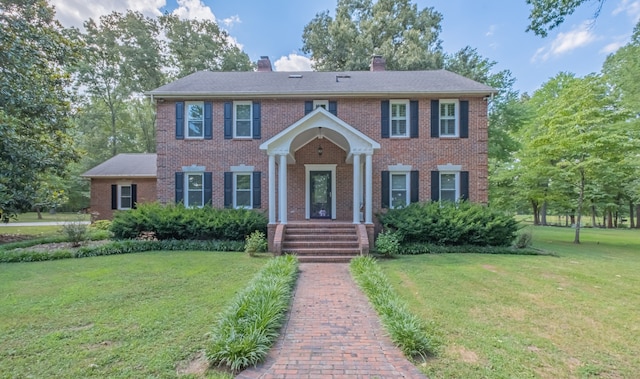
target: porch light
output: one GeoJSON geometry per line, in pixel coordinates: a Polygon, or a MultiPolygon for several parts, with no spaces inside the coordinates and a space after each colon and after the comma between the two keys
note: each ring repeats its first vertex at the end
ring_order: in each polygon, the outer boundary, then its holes
{"type": "Polygon", "coordinates": [[[322,156],[323,153],[323,149],[321,145],[319,145],[317,151],[319,156],[322,156]]]}

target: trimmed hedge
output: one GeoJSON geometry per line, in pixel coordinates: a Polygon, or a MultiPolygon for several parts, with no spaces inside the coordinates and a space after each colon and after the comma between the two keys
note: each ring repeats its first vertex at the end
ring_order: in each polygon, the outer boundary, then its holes
{"type": "Polygon", "coordinates": [[[298,270],[298,262],[296,257],[291,255],[284,255],[279,257],[271,259],[245,289],[236,296],[229,307],[222,312],[212,333],[212,339],[207,351],[207,357],[212,365],[228,368],[235,373],[264,360],[270,348],[277,338],[289,305],[298,270]]]}
{"type": "Polygon", "coordinates": [[[185,208],[182,204],[174,205],[162,205],[158,203],[144,203],[139,205],[137,209],[120,212],[116,212],[110,228],[116,239],[132,239],[137,237],[143,232],[153,232],[155,237],[160,240],[174,239],[179,240],[226,240],[243,241],[246,236],[257,230],[266,233],[268,221],[265,215],[254,210],[240,209],[219,209],[208,206],[201,208],[185,208]]]}
{"type": "Polygon", "coordinates": [[[134,253],[150,251],[178,251],[185,250],[208,251],[232,251],[236,252],[244,250],[244,242],[240,241],[203,241],[181,240],[148,241],[138,240],[124,240],[120,241],[116,241],[97,246],[87,246],[81,247],[75,250],[61,249],[48,252],[47,251],[27,250],[0,250],[0,263],[30,262],[54,260],[72,258],[79,258],[134,253]]]}
{"type": "Polygon", "coordinates": [[[433,325],[429,325],[409,311],[405,303],[398,297],[389,281],[373,258],[365,256],[361,256],[353,259],[350,264],[350,269],[355,280],[365,293],[379,316],[393,343],[400,348],[406,357],[413,359],[418,357],[425,358],[436,354],[441,344],[440,339],[437,335],[433,325]]]}
{"type": "Polygon", "coordinates": [[[416,242],[402,244],[398,253],[402,255],[436,254],[441,254],[454,253],[459,254],[463,253],[484,254],[526,255],[541,255],[556,256],[556,254],[529,247],[525,248],[519,248],[512,246],[474,246],[470,245],[458,246],[446,246],[424,243],[414,243],[416,242]]]}
{"type": "Polygon", "coordinates": [[[413,203],[402,209],[391,209],[387,212],[378,215],[384,229],[396,231],[401,235],[403,243],[422,242],[438,245],[509,246],[515,238],[519,227],[517,221],[512,217],[480,204],[465,202],[456,203],[450,202],[430,202],[426,203],[413,203]]]}

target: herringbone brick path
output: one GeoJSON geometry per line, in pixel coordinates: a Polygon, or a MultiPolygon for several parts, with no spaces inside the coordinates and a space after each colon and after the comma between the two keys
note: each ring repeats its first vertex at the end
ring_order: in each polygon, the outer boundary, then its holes
{"type": "Polygon", "coordinates": [[[347,263],[301,263],[299,276],[291,310],[288,315],[280,338],[270,352],[265,362],[257,367],[247,369],[238,375],[238,379],[305,378],[426,378],[402,354],[390,341],[383,330],[375,312],[364,295],[351,278],[347,263]]]}

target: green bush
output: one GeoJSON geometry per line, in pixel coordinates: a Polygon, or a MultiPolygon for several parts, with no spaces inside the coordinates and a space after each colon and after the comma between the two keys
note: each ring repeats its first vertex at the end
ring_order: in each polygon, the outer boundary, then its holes
{"type": "Polygon", "coordinates": [[[407,357],[412,358],[435,355],[441,344],[439,336],[433,325],[428,325],[409,311],[405,303],[400,300],[386,277],[373,258],[361,256],[353,259],[350,264],[350,269],[355,280],[365,293],[376,311],[394,344],[400,348],[407,357]]]}
{"type": "Polygon", "coordinates": [[[138,205],[138,209],[115,213],[111,228],[116,239],[130,239],[137,238],[142,232],[153,232],[156,238],[160,240],[173,239],[205,240],[209,239],[243,241],[246,236],[257,230],[266,233],[267,225],[267,220],[264,214],[253,210],[241,209],[219,209],[208,206],[201,208],[185,208],[182,204],[165,206],[158,203],[146,203],[138,205]]]}
{"type": "Polygon", "coordinates": [[[245,289],[236,296],[229,307],[221,313],[212,333],[212,339],[207,351],[207,357],[212,365],[228,368],[234,372],[238,372],[249,366],[257,364],[265,358],[271,346],[276,340],[285,315],[288,308],[297,274],[298,263],[296,258],[290,254],[271,259],[245,289]]]}
{"type": "Polygon", "coordinates": [[[98,230],[109,231],[111,226],[111,221],[109,220],[97,220],[89,225],[90,229],[98,230]]]}
{"type": "Polygon", "coordinates": [[[378,216],[384,228],[397,231],[400,235],[404,243],[423,242],[440,245],[510,246],[519,228],[518,224],[514,218],[480,204],[465,202],[456,203],[450,202],[430,202],[426,203],[413,203],[403,209],[392,209],[385,213],[378,216]]]}
{"type": "Polygon", "coordinates": [[[72,221],[64,223],[61,230],[62,234],[66,237],[67,242],[71,243],[73,247],[81,246],[81,244],[89,239],[89,234],[88,225],[80,221],[72,221]]]}
{"type": "Polygon", "coordinates": [[[445,254],[450,253],[461,254],[465,253],[482,254],[494,254],[517,255],[548,255],[554,256],[556,254],[529,247],[527,248],[517,248],[514,246],[476,246],[472,245],[452,246],[448,246],[417,242],[416,242],[402,244],[398,254],[405,255],[434,254],[445,254]]]}
{"type": "Polygon", "coordinates": [[[398,254],[400,250],[400,236],[398,232],[392,232],[387,230],[378,234],[375,243],[375,247],[377,252],[384,255],[388,257],[398,254]]]}
{"type": "Polygon", "coordinates": [[[531,231],[524,231],[518,235],[514,244],[515,247],[519,249],[523,249],[531,246],[532,244],[533,237],[531,231]]]}
{"type": "Polygon", "coordinates": [[[255,231],[246,237],[245,248],[245,252],[252,256],[253,256],[257,253],[266,252],[268,248],[268,243],[264,233],[261,231],[255,231]]]}

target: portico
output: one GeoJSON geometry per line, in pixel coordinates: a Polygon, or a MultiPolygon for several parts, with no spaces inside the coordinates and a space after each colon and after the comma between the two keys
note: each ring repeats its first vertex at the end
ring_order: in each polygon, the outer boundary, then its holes
{"type": "MultiPolygon", "coordinates": [[[[380,144],[323,108],[319,107],[259,146],[268,156],[268,216],[270,225],[289,223],[290,206],[288,196],[302,196],[300,192],[304,192],[304,219],[321,219],[349,221],[355,224],[373,224],[373,191],[372,187],[373,163],[373,153],[380,148],[380,144]],[[340,185],[339,181],[345,176],[336,176],[336,165],[345,163],[352,167],[352,182],[351,201],[344,199],[345,194],[336,190],[340,185]],[[322,164],[308,160],[296,159],[296,151],[313,151],[320,157],[323,153],[323,142],[325,147],[343,151],[344,155],[339,157],[330,151],[324,154],[333,154],[334,161],[322,164]],[[304,187],[301,183],[290,189],[289,168],[296,165],[304,165],[304,187]],[[350,220],[339,220],[340,216],[345,214],[345,207],[350,207],[350,220]],[[338,196],[342,196],[342,201],[337,201],[338,196]]],[[[297,213],[298,221],[303,217],[297,213]]]]}

